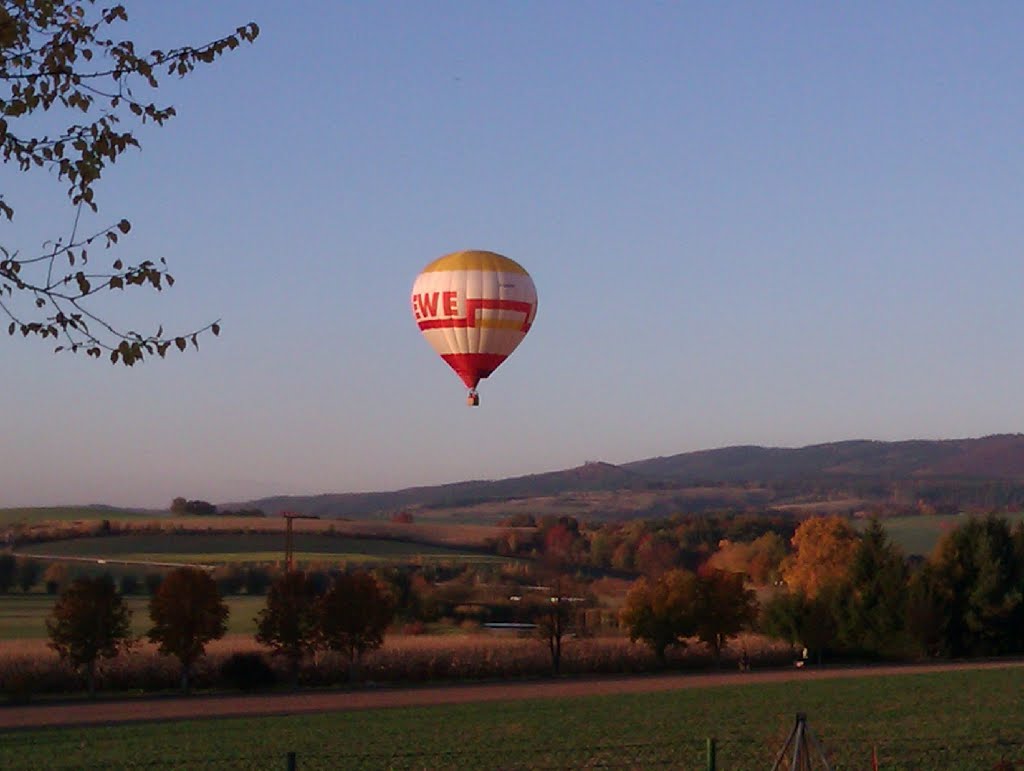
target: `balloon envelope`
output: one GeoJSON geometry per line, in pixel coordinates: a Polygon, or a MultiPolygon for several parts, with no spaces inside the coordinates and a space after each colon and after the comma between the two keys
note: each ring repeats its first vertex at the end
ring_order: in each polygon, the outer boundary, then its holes
{"type": "Polygon", "coordinates": [[[532,326],[537,308],[537,295],[532,279],[522,266],[507,257],[488,251],[461,251],[443,256],[427,265],[415,281],[412,292],[412,310],[419,328],[432,347],[453,368],[469,389],[474,389],[481,378],[486,378],[512,353],[532,326]]]}

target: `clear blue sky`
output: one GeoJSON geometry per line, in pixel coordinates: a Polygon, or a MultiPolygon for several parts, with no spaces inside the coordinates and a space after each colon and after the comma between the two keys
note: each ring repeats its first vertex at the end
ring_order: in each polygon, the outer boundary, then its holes
{"type": "MultiPolygon", "coordinates": [[[[263,30],[259,40],[159,93],[180,112],[165,128],[142,130],[143,149],[110,168],[98,191],[103,223],[126,217],[135,225],[123,255],[166,256],[178,281],[169,294],[125,296],[105,308],[143,328],[178,328],[223,318],[223,333],[195,352],[127,370],[51,352],[46,344],[3,339],[5,411],[0,446],[0,506],[84,503],[161,506],[177,495],[221,502],[274,494],[371,490],[545,471],[596,459],[618,462],[732,444],[788,446],[853,438],[949,438],[1024,430],[1024,360],[1020,352],[1024,282],[1024,5],[1016,3],[295,2],[131,2],[129,31],[146,47],[201,42],[254,19],[263,30]],[[420,337],[408,306],[412,281],[427,261],[463,248],[490,249],[515,258],[531,272],[540,295],[537,322],[520,348],[481,389],[482,407],[466,408],[461,383],[420,337]]],[[[4,167],[1,183],[17,219],[0,225],[0,242],[27,250],[67,230],[72,214],[59,183],[4,167]]]]}

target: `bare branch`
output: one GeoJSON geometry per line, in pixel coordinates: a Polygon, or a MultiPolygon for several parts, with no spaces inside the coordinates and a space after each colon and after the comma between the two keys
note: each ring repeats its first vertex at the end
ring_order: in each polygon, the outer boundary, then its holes
{"type": "MultiPolygon", "coordinates": [[[[184,350],[190,343],[198,349],[198,337],[208,332],[219,334],[219,320],[184,334],[165,335],[162,326],[151,336],[117,327],[91,305],[101,294],[147,286],[158,291],[174,283],[163,262],[144,259],[126,266],[120,258],[114,259],[110,270],[85,270],[89,247],[113,248],[132,227],[126,218],[83,239],[78,236],[83,207],[98,211],[94,188],[106,168],[130,148],[141,147],[132,128],[119,129],[120,122],[162,125],[176,114],[174,108],[137,100],[131,90],[136,81],[156,89],[161,77],[186,75],[258,36],[260,28],[252,22],[219,39],[197,46],[184,46],[137,55],[133,41],[111,39],[108,29],[129,19],[123,5],[97,9],[96,0],[0,0],[0,159],[25,172],[44,167],[69,184],[67,195],[76,212],[68,238],[44,243],[42,253],[26,258],[0,245],[0,310],[9,320],[8,333],[61,339],[58,349],[99,357],[106,351],[112,361],[131,365],[153,354],[163,357],[169,349],[184,350]],[[20,134],[17,122],[39,111],[65,111],[69,118],[64,128],[51,135],[20,134]],[[21,307],[32,305],[32,313],[22,313],[21,307]],[[68,270],[57,268],[66,259],[68,270]]],[[[0,193],[0,214],[12,221],[16,210],[0,193]]]]}

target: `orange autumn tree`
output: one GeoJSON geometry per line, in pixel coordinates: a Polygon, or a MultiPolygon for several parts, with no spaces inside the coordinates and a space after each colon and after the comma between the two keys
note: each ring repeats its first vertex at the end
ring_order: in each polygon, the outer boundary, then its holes
{"type": "Polygon", "coordinates": [[[739,542],[721,541],[718,550],[708,559],[707,567],[728,572],[745,574],[750,583],[756,586],[764,586],[775,582],[779,576],[781,564],[787,555],[785,540],[775,532],[768,532],[751,542],[739,542]]]}
{"type": "Polygon", "coordinates": [[[825,585],[840,580],[846,575],[859,543],[859,536],[844,518],[835,515],[826,517],[815,517],[805,520],[797,529],[791,541],[792,553],[782,564],[782,576],[791,591],[801,593],[810,598],[814,598],[825,585]]]}

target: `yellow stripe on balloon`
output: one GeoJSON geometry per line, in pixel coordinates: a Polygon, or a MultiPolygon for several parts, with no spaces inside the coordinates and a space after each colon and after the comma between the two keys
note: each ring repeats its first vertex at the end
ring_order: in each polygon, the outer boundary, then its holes
{"type": "Polygon", "coordinates": [[[474,325],[478,328],[520,330],[523,326],[523,320],[510,319],[487,319],[477,318],[474,325]]]}
{"type": "Polygon", "coordinates": [[[469,250],[456,252],[440,257],[426,266],[422,272],[450,271],[461,270],[478,270],[500,272],[507,272],[528,275],[526,270],[514,260],[493,252],[477,250],[469,250]]]}

